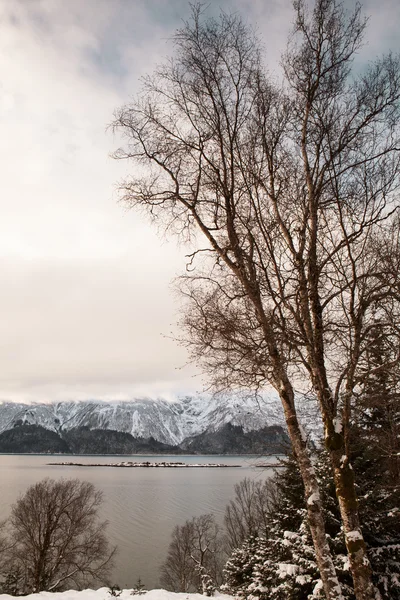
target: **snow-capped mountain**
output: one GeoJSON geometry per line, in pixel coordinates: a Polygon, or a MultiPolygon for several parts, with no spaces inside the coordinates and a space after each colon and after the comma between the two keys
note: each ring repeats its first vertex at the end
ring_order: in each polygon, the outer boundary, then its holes
{"type": "Polygon", "coordinates": [[[59,432],[85,426],[91,429],[106,429],[129,433],[135,437],[152,438],[164,443],[175,445],[181,443],[184,439],[207,431],[211,432],[219,429],[227,423],[243,426],[245,432],[272,425],[283,425],[283,415],[279,400],[273,396],[261,401],[245,397],[209,398],[198,396],[194,397],[186,396],[171,402],[161,399],[153,399],[143,398],[126,402],[110,402],[94,401],[29,404],[21,404],[6,402],[0,403],[0,433],[21,424],[40,425],[52,431],[59,432]]]}

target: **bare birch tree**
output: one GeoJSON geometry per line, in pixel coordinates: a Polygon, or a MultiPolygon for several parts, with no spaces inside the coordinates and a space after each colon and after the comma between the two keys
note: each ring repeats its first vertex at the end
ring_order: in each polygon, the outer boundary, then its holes
{"type": "Polygon", "coordinates": [[[59,591],[73,586],[79,589],[94,581],[106,582],[110,572],[115,549],[111,549],[104,532],[106,523],[98,521],[97,514],[103,496],[90,483],[77,480],[56,480],[46,479],[29,488],[25,494],[13,505],[10,520],[10,537],[13,541],[9,559],[10,569],[18,574],[18,585],[19,593],[26,594],[43,591],[59,591]]]}
{"type": "Polygon", "coordinates": [[[357,600],[374,598],[370,569],[358,518],[356,488],[348,454],[348,425],[360,374],[359,366],[366,346],[368,324],[372,311],[392,297],[398,283],[396,274],[386,269],[375,251],[380,235],[392,227],[398,186],[400,69],[398,58],[389,55],[371,65],[362,76],[351,78],[352,60],[361,44],[365,26],[359,7],[350,15],[334,0],[318,0],[311,15],[302,1],[295,2],[295,28],[284,60],[284,86],[273,86],[264,73],[257,39],[237,16],[222,15],[220,21],[201,19],[201,8],[194,9],[192,21],[175,34],[176,56],[144,81],[144,94],[116,114],[115,126],[128,138],[127,146],[116,153],[117,158],[131,159],[149,169],[144,176],[133,177],[121,186],[123,198],[130,206],[143,207],[152,215],[164,218],[168,229],[184,237],[199,232],[205,237],[191,257],[191,267],[196,269],[182,281],[189,304],[185,320],[189,347],[218,385],[272,385],[280,395],[292,446],[304,481],[309,523],[326,599],[342,597],[327,543],[318,485],[296,409],[295,384],[307,380],[318,400],[333,469],[357,600]]]}
{"type": "Polygon", "coordinates": [[[227,548],[230,553],[235,549],[241,547],[249,537],[261,537],[267,534],[270,518],[273,511],[278,505],[279,501],[275,483],[271,478],[263,481],[246,478],[234,486],[235,497],[228,503],[225,510],[224,521],[226,533],[227,548]]]}
{"type": "Polygon", "coordinates": [[[222,544],[222,533],[212,514],[204,514],[186,521],[182,526],[178,525],[174,527],[167,557],[161,569],[161,583],[169,590],[177,592],[187,592],[194,591],[207,594],[207,587],[211,584],[215,586],[220,585],[224,555],[222,544]]]}

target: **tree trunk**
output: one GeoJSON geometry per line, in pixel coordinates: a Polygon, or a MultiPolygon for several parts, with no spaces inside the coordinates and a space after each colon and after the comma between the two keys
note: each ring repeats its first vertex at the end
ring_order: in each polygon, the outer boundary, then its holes
{"type": "MultiPolygon", "coordinates": [[[[335,488],[342,520],[356,600],[375,600],[375,594],[372,578],[372,572],[367,555],[366,548],[360,526],[358,512],[358,502],[356,490],[354,473],[348,459],[342,423],[339,424],[335,415],[337,411],[330,388],[325,363],[322,311],[318,288],[319,284],[317,264],[317,217],[315,213],[312,229],[315,232],[313,250],[310,254],[309,278],[311,282],[310,300],[312,321],[309,325],[310,331],[308,335],[309,343],[309,362],[312,367],[311,377],[314,389],[317,395],[324,424],[326,446],[329,453],[334,475],[335,488]]],[[[349,409],[351,393],[353,386],[348,383],[345,401],[347,408],[344,413],[347,428],[350,417],[349,409]]],[[[355,353],[351,362],[347,376],[350,383],[357,363],[355,353]]],[[[309,314],[307,301],[305,299],[305,290],[303,289],[302,315],[305,320],[309,314]]],[[[313,190],[310,182],[309,187],[310,198],[313,199],[313,190]]],[[[311,202],[312,208],[316,204],[311,202]]]]}
{"type": "Polygon", "coordinates": [[[285,376],[279,386],[279,393],[292,446],[300,471],[304,485],[307,508],[308,520],[315,550],[317,563],[320,573],[325,595],[327,600],[343,600],[340,584],[337,577],[326,535],[319,486],[306,443],[305,437],[296,415],[293,388],[285,376]]]}
{"type": "Polygon", "coordinates": [[[355,485],[355,479],[353,470],[346,453],[344,436],[341,431],[336,431],[334,426],[328,423],[326,439],[326,446],[329,452],[333,468],[336,492],[345,535],[345,539],[353,581],[356,600],[374,600],[376,596],[372,580],[372,572],[363,535],[361,531],[358,510],[358,500],[355,485]]]}
{"type": "Polygon", "coordinates": [[[239,273],[239,277],[256,309],[269,349],[273,370],[272,382],[279,395],[284,411],[285,418],[292,447],[300,472],[304,486],[308,520],[319,570],[325,595],[327,600],[343,600],[340,583],[337,577],[329,545],[327,541],[321,498],[319,490],[319,485],[307,446],[305,434],[298,420],[295,406],[294,391],[287,374],[264,311],[257,281],[252,285],[239,273]]]}

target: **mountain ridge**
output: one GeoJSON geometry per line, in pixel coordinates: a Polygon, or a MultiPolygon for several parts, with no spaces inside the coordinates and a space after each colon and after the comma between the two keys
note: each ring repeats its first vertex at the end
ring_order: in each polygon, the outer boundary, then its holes
{"type": "Polygon", "coordinates": [[[264,427],[256,431],[244,432],[243,427],[227,423],[218,430],[187,438],[180,445],[174,446],[161,443],[152,438],[135,438],[128,433],[104,429],[90,429],[85,426],[60,433],[53,432],[39,425],[17,424],[14,428],[0,432],[0,453],[23,454],[117,455],[154,454],[158,455],[165,454],[171,455],[188,454],[230,455],[235,454],[256,454],[260,455],[281,453],[286,451],[288,444],[288,438],[284,429],[279,425],[264,427]]]}
{"type": "Polygon", "coordinates": [[[120,401],[110,402],[93,400],[85,401],[69,401],[31,404],[4,402],[0,403],[0,433],[22,425],[36,425],[58,434],[82,427],[99,430],[111,430],[130,434],[135,438],[153,438],[157,441],[167,445],[178,446],[187,438],[193,438],[200,434],[216,432],[228,423],[234,426],[242,426],[245,433],[274,425],[285,426],[280,402],[277,398],[271,397],[261,402],[249,397],[209,398],[198,396],[184,396],[172,402],[162,399],[141,398],[124,402],[120,401]]]}

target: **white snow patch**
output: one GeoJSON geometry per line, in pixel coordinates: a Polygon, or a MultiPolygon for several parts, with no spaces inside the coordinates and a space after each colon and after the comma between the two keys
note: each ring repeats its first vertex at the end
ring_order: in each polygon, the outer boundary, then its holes
{"type": "Polygon", "coordinates": [[[315,492],[311,494],[308,499],[307,502],[308,505],[311,506],[315,504],[320,500],[320,496],[318,492],[315,492]]]}
{"type": "MultiPolygon", "coordinates": [[[[108,587],[104,587],[97,590],[88,589],[80,591],[73,591],[75,590],[54,593],[50,592],[41,592],[24,596],[24,600],[112,600],[112,596],[108,587]]],[[[155,589],[144,593],[139,596],[140,600],[204,600],[204,595],[196,593],[177,593],[171,592],[161,589],[155,589]]],[[[132,589],[121,590],[121,594],[117,596],[121,600],[133,600],[132,589]]],[[[214,597],[224,600],[233,600],[233,597],[215,592],[214,597]]],[[[15,600],[15,597],[5,594],[0,594],[0,600],[15,600]]]]}
{"type": "Polygon", "coordinates": [[[298,565],[291,564],[285,563],[278,563],[278,573],[280,578],[285,578],[289,576],[293,576],[297,574],[299,570],[299,569],[298,565]]]}
{"type": "Polygon", "coordinates": [[[355,530],[348,532],[345,534],[348,541],[353,541],[362,540],[363,538],[363,537],[360,531],[356,530],[355,530]]]}
{"type": "Polygon", "coordinates": [[[322,580],[318,580],[318,581],[315,586],[314,586],[312,595],[315,597],[320,597],[320,594],[323,590],[323,585],[322,580]]]}
{"type": "Polygon", "coordinates": [[[303,442],[306,443],[308,438],[305,430],[303,426],[299,423],[299,428],[301,437],[303,442]]]}
{"type": "Polygon", "coordinates": [[[341,433],[343,429],[343,425],[342,420],[340,417],[337,417],[333,419],[333,423],[335,432],[339,434],[341,433]]]}
{"type": "Polygon", "coordinates": [[[285,531],[283,535],[284,535],[284,538],[289,539],[296,540],[298,538],[298,534],[294,532],[290,531],[285,531]]]}
{"type": "Polygon", "coordinates": [[[350,564],[348,555],[338,555],[337,558],[341,560],[343,564],[343,567],[342,567],[344,571],[349,571],[350,569],[350,564]]]}

